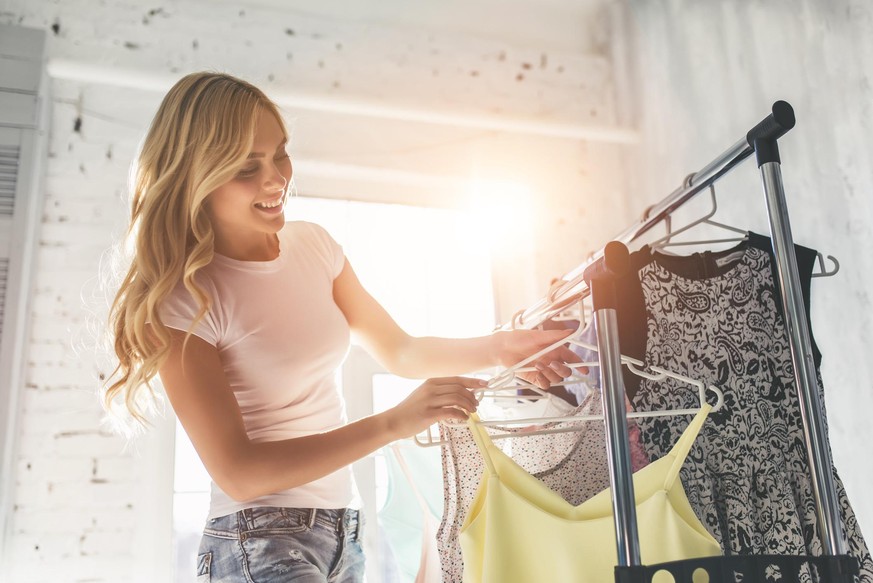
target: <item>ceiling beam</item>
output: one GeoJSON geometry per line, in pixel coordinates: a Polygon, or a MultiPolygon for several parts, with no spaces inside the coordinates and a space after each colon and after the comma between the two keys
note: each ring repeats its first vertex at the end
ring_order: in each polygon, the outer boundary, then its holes
{"type": "MultiPolygon", "coordinates": [[[[634,129],[603,125],[563,123],[520,117],[462,113],[421,108],[360,98],[344,98],[300,92],[280,92],[271,92],[271,98],[283,107],[345,114],[365,117],[488,130],[518,134],[616,144],[634,144],[639,142],[639,133],[634,129]]],[[[48,61],[48,73],[51,78],[78,82],[129,88],[158,93],[165,93],[179,77],[177,75],[101,65],[65,59],[53,58],[48,61]]]]}

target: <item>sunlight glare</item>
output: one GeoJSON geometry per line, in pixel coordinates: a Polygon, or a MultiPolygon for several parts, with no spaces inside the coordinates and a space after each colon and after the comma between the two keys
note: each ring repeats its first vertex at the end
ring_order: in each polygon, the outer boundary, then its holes
{"type": "Polygon", "coordinates": [[[470,183],[468,202],[465,209],[471,224],[470,231],[477,241],[488,248],[496,255],[508,255],[531,244],[532,212],[532,192],[528,186],[516,182],[493,180],[476,180],[470,183]]]}

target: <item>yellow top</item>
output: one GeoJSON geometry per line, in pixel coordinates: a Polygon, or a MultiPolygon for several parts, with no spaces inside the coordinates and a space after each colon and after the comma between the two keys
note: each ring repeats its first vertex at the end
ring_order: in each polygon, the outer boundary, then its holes
{"type": "MultiPolygon", "coordinates": [[[[464,562],[464,583],[525,583],[546,582],[601,583],[613,581],[617,555],[611,491],[606,489],[578,506],[573,506],[522,468],[493,444],[488,435],[476,422],[478,418],[474,413],[470,418],[469,426],[486,463],[486,468],[478,491],[461,529],[460,540],[464,562]]],[[[677,477],[683,463],[711,407],[705,406],[696,416],[669,453],[633,474],[641,557],[643,565],[700,557],[721,555],[720,546],[696,516],[677,477]]]]}

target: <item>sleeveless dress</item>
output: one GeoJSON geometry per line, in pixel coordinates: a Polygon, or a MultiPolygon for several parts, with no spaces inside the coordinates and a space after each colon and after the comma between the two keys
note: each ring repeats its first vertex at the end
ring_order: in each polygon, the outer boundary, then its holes
{"type": "MultiPolygon", "coordinates": [[[[504,438],[494,441],[495,445],[510,455],[513,461],[570,504],[579,505],[609,486],[609,480],[605,436],[602,422],[590,421],[582,424],[576,431],[541,435],[524,435],[526,429],[517,427],[482,427],[483,432],[490,435],[501,433],[518,433],[519,437],[504,438]]],[[[443,517],[437,533],[437,543],[442,571],[443,583],[459,583],[463,582],[464,564],[460,540],[460,530],[478,490],[486,465],[481,453],[467,424],[444,424],[440,425],[440,434],[445,443],[441,449],[444,490],[445,494],[443,517]]],[[[639,438],[639,431],[633,420],[629,420],[629,440],[631,448],[632,466],[635,471],[647,466],[648,460],[639,438]]],[[[582,404],[570,411],[567,416],[602,414],[602,404],[600,392],[595,390],[590,392],[582,404]]],[[[570,424],[548,423],[538,427],[545,428],[561,428],[570,424]]]]}
{"type": "MultiPolygon", "coordinates": [[[[640,359],[650,366],[660,366],[720,387],[725,394],[724,408],[713,413],[682,468],[681,478],[692,507],[728,555],[784,554],[789,555],[820,555],[822,551],[788,339],[782,315],[781,297],[774,275],[771,239],[750,233],[748,241],[724,252],[674,256],[653,252],[645,247],[631,256],[637,271],[620,284],[618,316],[623,353],[640,359]]],[[[668,380],[657,382],[625,376],[625,384],[635,409],[640,411],[697,406],[697,394],[668,380]]],[[[833,468],[841,515],[850,554],[860,562],[859,582],[873,583],[873,563],[837,471],[833,468]]],[[[653,460],[665,454],[683,431],[686,423],[676,418],[639,418],[643,443],[653,460]]],[[[810,279],[816,252],[799,246],[795,247],[808,314],[810,279]]],[[[821,379],[817,374],[821,399],[824,404],[821,379]]],[[[813,345],[817,370],[820,355],[813,345]]]]}
{"type": "MultiPolygon", "coordinates": [[[[485,431],[474,422],[479,418],[473,413],[469,426],[486,463],[486,470],[475,499],[461,529],[465,583],[507,583],[554,582],[599,583],[612,580],[617,558],[611,489],[606,489],[581,504],[572,505],[528,473],[493,444],[485,431]]],[[[693,512],[677,478],[683,462],[709,412],[709,406],[703,406],[668,454],[633,474],[641,559],[647,564],[721,555],[720,547],[693,512]]],[[[665,582],[673,577],[656,577],[655,581],[665,582]]]]}

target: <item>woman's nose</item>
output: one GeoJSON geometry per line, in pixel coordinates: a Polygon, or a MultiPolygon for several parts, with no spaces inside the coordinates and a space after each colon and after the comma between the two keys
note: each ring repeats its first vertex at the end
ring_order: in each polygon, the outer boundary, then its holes
{"type": "Polygon", "coordinates": [[[272,170],[267,177],[264,185],[264,189],[270,191],[284,191],[287,185],[287,181],[282,173],[277,168],[273,167],[272,170]]]}

